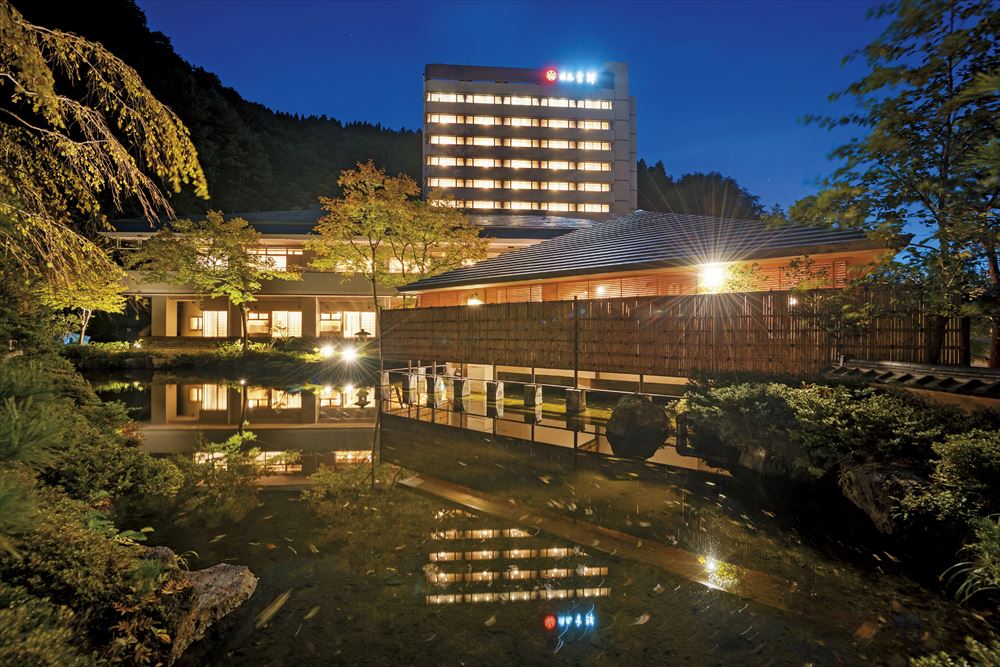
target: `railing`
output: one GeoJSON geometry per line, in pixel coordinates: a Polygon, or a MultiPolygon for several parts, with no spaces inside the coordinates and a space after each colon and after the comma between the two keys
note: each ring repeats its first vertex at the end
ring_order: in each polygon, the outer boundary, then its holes
{"type": "Polygon", "coordinates": [[[968,362],[967,338],[960,318],[949,318],[935,331],[935,318],[928,316],[919,293],[901,288],[860,288],[631,298],[384,310],[382,348],[385,359],[437,361],[687,377],[697,371],[720,372],[744,371],[777,374],[815,374],[844,356],[889,361],[930,362],[932,341],[942,335],[937,364],[960,364],[968,362]]]}

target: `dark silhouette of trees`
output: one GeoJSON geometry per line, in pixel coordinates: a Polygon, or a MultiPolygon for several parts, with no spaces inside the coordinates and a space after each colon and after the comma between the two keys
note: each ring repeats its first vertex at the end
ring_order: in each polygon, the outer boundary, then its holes
{"type": "Polygon", "coordinates": [[[684,174],[676,180],[667,173],[661,160],[649,167],[643,159],[638,162],[638,208],[646,210],[742,219],[759,219],[766,211],[759,198],[748,191],[731,178],[717,172],[684,174]]]}

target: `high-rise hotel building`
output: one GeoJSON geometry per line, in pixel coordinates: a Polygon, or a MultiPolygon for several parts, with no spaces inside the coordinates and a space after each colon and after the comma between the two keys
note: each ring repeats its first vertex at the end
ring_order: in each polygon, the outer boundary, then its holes
{"type": "Polygon", "coordinates": [[[583,69],[549,66],[536,69],[430,64],[424,68],[423,182],[424,194],[434,200],[439,194],[463,209],[480,212],[505,212],[593,218],[597,219],[626,214],[636,209],[637,196],[635,102],[628,94],[628,72],[625,63],[608,63],[599,68],[583,69]]]}

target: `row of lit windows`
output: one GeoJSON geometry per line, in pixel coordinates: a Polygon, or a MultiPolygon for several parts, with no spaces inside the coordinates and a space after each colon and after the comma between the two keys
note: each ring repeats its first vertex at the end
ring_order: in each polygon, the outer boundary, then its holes
{"type": "Polygon", "coordinates": [[[482,603],[561,599],[597,597],[606,597],[610,595],[610,587],[593,587],[589,588],[565,589],[548,589],[544,588],[524,591],[517,590],[493,592],[443,594],[425,595],[427,605],[467,603],[482,603]]]}
{"type": "Polygon", "coordinates": [[[464,188],[499,189],[530,190],[577,191],[592,192],[610,192],[610,183],[588,182],[542,181],[520,180],[474,179],[463,179],[431,177],[426,180],[428,188],[464,188]]]}
{"type": "Polygon", "coordinates": [[[450,124],[467,124],[488,126],[541,127],[564,129],[605,130],[610,130],[610,122],[603,120],[589,120],[555,119],[523,117],[507,117],[483,115],[465,115],[434,113],[427,113],[427,123],[450,124]]]}
{"type": "Polygon", "coordinates": [[[431,135],[428,142],[433,145],[465,145],[478,146],[528,148],[591,150],[611,151],[611,143],[606,141],[576,141],[561,139],[547,139],[508,137],[470,137],[450,135],[431,135]]]}
{"type": "Polygon", "coordinates": [[[524,96],[504,96],[491,94],[427,92],[427,102],[462,103],[525,106],[534,106],[564,108],[574,108],[612,110],[612,100],[577,99],[524,96]]]}
{"type": "Polygon", "coordinates": [[[428,166],[498,168],[566,170],[595,171],[611,171],[611,162],[548,160],[510,159],[484,158],[467,158],[447,156],[427,156],[427,162],[428,166]]]}
{"type": "Polygon", "coordinates": [[[609,204],[591,203],[504,201],[480,200],[442,200],[438,199],[429,201],[432,205],[459,208],[485,210],[511,210],[530,211],[537,210],[553,212],[570,212],[607,213],[610,209],[609,204]]]}

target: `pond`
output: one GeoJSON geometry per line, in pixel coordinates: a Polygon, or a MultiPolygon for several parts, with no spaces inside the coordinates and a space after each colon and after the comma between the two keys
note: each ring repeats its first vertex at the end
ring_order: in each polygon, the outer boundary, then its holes
{"type": "Polygon", "coordinates": [[[904,657],[955,646],[981,622],[905,574],[897,558],[865,525],[863,516],[839,505],[792,512],[787,498],[750,487],[697,461],[663,451],[653,462],[635,463],[601,453],[599,433],[606,411],[597,406],[576,425],[508,403],[503,417],[466,405],[462,411],[387,405],[378,439],[378,490],[319,515],[299,497],[308,475],[323,465],[359,479],[368,472],[375,419],[374,390],[362,380],[288,384],[176,378],[94,381],[100,396],[131,405],[151,453],[193,457],[200,441],[221,441],[244,426],[257,434],[267,472],[253,506],[238,520],[155,515],[141,519],[156,529],[151,543],[191,552],[192,569],[223,562],[246,565],[260,578],[255,595],[188,650],[181,665],[407,664],[777,664],[906,664],[904,657]],[[301,459],[290,463],[279,452],[302,451],[301,459]]]}

